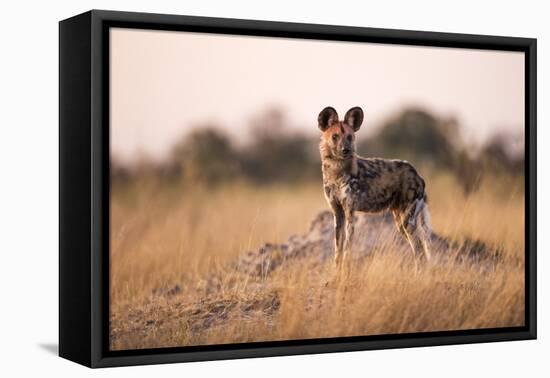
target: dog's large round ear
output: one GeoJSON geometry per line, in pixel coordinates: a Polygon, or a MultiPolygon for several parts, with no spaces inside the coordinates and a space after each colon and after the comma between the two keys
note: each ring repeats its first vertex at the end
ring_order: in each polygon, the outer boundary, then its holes
{"type": "Polygon", "coordinates": [[[335,109],[331,107],[325,107],[320,113],[318,117],[318,126],[320,130],[324,132],[326,130],[331,126],[331,124],[338,121],[338,115],[335,109]]]}
{"type": "Polygon", "coordinates": [[[359,130],[363,121],[363,110],[359,107],[354,107],[349,110],[348,111],[345,116],[344,123],[345,123],[351,127],[352,127],[355,132],[359,130]]]}

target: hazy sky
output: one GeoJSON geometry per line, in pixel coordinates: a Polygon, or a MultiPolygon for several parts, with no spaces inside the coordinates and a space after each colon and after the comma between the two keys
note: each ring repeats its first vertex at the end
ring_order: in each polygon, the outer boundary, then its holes
{"type": "Polygon", "coordinates": [[[524,53],[425,47],[218,35],[181,32],[149,31],[116,28],[111,30],[111,147],[116,156],[127,161],[133,159],[138,151],[156,159],[165,156],[174,141],[192,127],[212,123],[228,129],[234,135],[246,138],[248,121],[270,107],[276,106],[284,110],[289,122],[312,133],[318,133],[316,118],[321,109],[329,105],[335,107],[341,117],[351,106],[361,106],[365,112],[365,120],[361,132],[366,133],[405,105],[419,105],[441,116],[455,116],[464,128],[466,138],[482,141],[499,129],[521,132],[524,126],[524,53]]]}

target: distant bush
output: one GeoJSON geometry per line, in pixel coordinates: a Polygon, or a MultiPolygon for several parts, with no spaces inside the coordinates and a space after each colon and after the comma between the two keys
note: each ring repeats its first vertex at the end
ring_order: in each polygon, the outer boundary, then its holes
{"type": "MultiPolygon", "coordinates": [[[[176,142],[168,159],[161,163],[154,163],[142,157],[131,166],[124,166],[114,156],[111,160],[111,176],[113,184],[131,182],[135,178],[152,177],[165,181],[216,184],[231,180],[245,180],[260,184],[319,180],[321,175],[317,136],[313,134],[302,134],[290,125],[279,109],[269,109],[251,120],[248,126],[247,139],[244,145],[236,147],[231,137],[215,124],[195,128],[192,132],[176,142]]],[[[460,137],[460,126],[454,118],[440,118],[421,108],[406,108],[383,123],[373,135],[358,140],[358,154],[369,157],[374,156],[409,160],[415,165],[447,172],[456,176],[464,192],[468,194],[477,189],[485,174],[498,175],[502,174],[515,176],[523,174],[524,157],[521,139],[507,134],[497,134],[476,151],[462,141],[460,137]]]]}
{"type": "Polygon", "coordinates": [[[241,153],[241,164],[246,175],[256,182],[291,181],[310,179],[319,171],[318,164],[319,159],[316,144],[313,139],[297,132],[290,131],[283,114],[278,109],[272,109],[252,121],[250,127],[252,139],[241,153]]]}
{"type": "Polygon", "coordinates": [[[175,165],[180,167],[180,171],[183,177],[189,180],[211,183],[216,183],[233,178],[241,174],[239,158],[237,151],[233,147],[230,138],[222,131],[212,126],[207,126],[202,128],[198,128],[186,137],[181,140],[174,146],[171,157],[172,161],[175,165]]]}
{"type": "Polygon", "coordinates": [[[455,120],[440,120],[425,110],[414,108],[408,108],[383,123],[376,134],[361,141],[358,146],[359,152],[372,156],[379,156],[387,158],[395,158],[411,160],[416,163],[427,163],[438,168],[451,168],[454,164],[457,153],[458,125],[455,120]]]}
{"type": "Polygon", "coordinates": [[[199,127],[176,143],[172,150],[170,158],[166,165],[178,167],[175,171],[183,180],[215,184],[225,181],[237,179],[244,179],[258,183],[286,182],[309,179],[316,174],[319,175],[318,158],[315,142],[311,139],[299,133],[290,131],[281,112],[273,108],[252,120],[249,126],[249,134],[250,140],[240,149],[235,148],[230,137],[223,131],[215,126],[210,125],[199,127]]]}
{"type": "Polygon", "coordinates": [[[485,144],[480,153],[479,158],[485,169],[485,170],[516,175],[524,173],[525,158],[523,148],[521,141],[518,144],[518,136],[503,133],[495,135],[485,144]]]}
{"type": "Polygon", "coordinates": [[[477,189],[483,177],[487,174],[497,174],[518,175],[523,173],[523,167],[524,163],[522,150],[510,151],[512,146],[517,145],[508,134],[498,134],[494,136],[476,152],[460,139],[460,124],[453,118],[439,118],[425,110],[417,108],[408,108],[397,114],[382,124],[379,130],[375,134],[360,141],[358,145],[359,152],[369,156],[378,156],[388,158],[408,159],[416,165],[429,166],[437,170],[444,170],[455,175],[465,194],[469,194],[477,189]]]}

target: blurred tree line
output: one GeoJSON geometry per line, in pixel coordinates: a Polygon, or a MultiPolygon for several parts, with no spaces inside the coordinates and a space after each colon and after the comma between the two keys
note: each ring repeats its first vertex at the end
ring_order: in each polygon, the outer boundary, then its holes
{"type": "MultiPolygon", "coordinates": [[[[167,161],[155,164],[144,158],[131,166],[120,165],[115,157],[111,157],[111,174],[112,184],[128,183],[145,176],[172,182],[218,184],[233,180],[247,180],[259,185],[283,182],[291,183],[321,179],[320,159],[318,149],[319,137],[301,133],[290,127],[282,112],[277,109],[271,109],[250,121],[247,135],[250,140],[238,148],[231,137],[220,128],[213,125],[205,125],[196,128],[190,133],[176,142],[167,161]]],[[[466,194],[476,190],[484,175],[495,175],[522,176],[524,167],[523,143],[517,137],[506,134],[496,134],[483,145],[475,150],[461,140],[459,123],[454,118],[439,118],[422,108],[406,108],[386,121],[366,138],[358,134],[357,150],[360,155],[404,159],[424,169],[447,172],[456,176],[466,194]]]]}

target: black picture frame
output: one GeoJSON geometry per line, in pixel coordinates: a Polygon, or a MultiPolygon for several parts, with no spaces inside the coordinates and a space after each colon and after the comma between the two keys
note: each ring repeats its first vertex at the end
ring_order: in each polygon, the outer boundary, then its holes
{"type": "Polygon", "coordinates": [[[184,16],[94,10],[59,22],[59,303],[59,356],[90,367],[100,367],[319,353],[532,339],[536,338],[536,64],[536,39],[335,26],[184,16]],[[525,326],[521,327],[336,338],[330,339],[298,340],[121,351],[108,351],[109,253],[109,44],[108,31],[110,27],[116,27],[310,39],[515,51],[525,52],[525,184],[526,188],[525,225],[525,326]]]}

